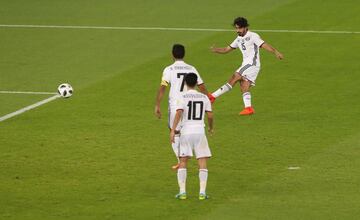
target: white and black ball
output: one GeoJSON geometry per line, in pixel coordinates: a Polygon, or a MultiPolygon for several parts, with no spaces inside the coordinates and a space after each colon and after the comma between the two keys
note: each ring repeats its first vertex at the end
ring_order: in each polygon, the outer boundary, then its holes
{"type": "Polygon", "coordinates": [[[65,98],[70,98],[68,97],[72,96],[73,92],[73,89],[71,85],[67,83],[64,83],[58,86],[58,91],[59,95],[65,98]]]}

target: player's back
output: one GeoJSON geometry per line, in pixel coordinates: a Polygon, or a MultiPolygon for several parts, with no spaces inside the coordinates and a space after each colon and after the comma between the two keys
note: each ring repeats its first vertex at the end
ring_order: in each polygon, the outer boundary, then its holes
{"type": "Polygon", "coordinates": [[[183,94],[179,101],[180,105],[179,105],[178,109],[183,109],[182,124],[181,122],[182,127],[181,132],[183,134],[200,134],[205,133],[204,129],[205,125],[204,120],[206,111],[212,111],[210,101],[207,96],[195,90],[189,90],[183,94]]]}
{"type": "Polygon", "coordinates": [[[169,105],[171,106],[175,106],[176,105],[176,101],[183,93],[187,91],[187,88],[184,81],[185,76],[189,73],[195,73],[198,77],[198,85],[203,83],[203,82],[200,76],[195,67],[192,66],[188,64],[183,61],[177,60],[179,61],[176,61],[171,65],[165,68],[163,75],[163,80],[167,81],[170,85],[169,101],[169,105]]]}

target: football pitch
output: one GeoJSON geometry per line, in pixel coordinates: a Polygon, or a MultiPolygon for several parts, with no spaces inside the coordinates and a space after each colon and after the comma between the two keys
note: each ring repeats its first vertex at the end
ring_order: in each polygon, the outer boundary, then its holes
{"type": "MultiPolygon", "coordinates": [[[[71,83],[75,94],[69,99],[57,99],[24,113],[0,122],[0,219],[277,219],[360,219],[360,122],[360,55],[358,51],[360,43],[360,6],[356,0],[270,0],[182,1],[146,0],[62,1],[1,0],[0,15],[0,91],[29,91],[54,93],[59,83],[71,83]],[[212,54],[209,49],[211,45],[226,46],[237,36],[230,25],[236,16],[246,16],[253,30],[284,54],[285,59],[280,61],[268,52],[261,50],[262,69],[252,93],[256,114],[246,117],[237,115],[243,106],[239,85],[214,102],[215,135],[208,137],[213,156],[208,164],[209,174],[207,193],[212,197],[205,201],[198,201],[198,172],[195,160],[191,160],[188,169],[187,187],[188,199],[184,201],[175,200],[174,196],[178,191],[176,175],[170,168],[176,161],[170,145],[167,123],[167,96],[162,103],[162,120],[154,116],[155,97],[164,67],[172,63],[171,48],[175,42],[186,45],[185,61],[195,66],[201,75],[209,91],[213,92],[226,82],[243,61],[239,50],[226,55],[212,54]]],[[[0,117],[51,97],[51,94],[0,93],[0,117]]]]}

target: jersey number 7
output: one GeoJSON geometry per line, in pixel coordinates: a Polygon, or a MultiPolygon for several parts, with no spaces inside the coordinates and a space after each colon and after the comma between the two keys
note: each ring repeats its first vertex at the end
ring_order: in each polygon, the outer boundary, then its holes
{"type": "Polygon", "coordinates": [[[180,92],[183,92],[185,83],[185,76],[188,74],[186,73],[177,73],[177,78],[182,78],[182,84],[181,82],[180,92]]]}
{"type": "Polygon", "coordinates": [[[189,73],[177,73],[177,78],[181,78],[182,76],[182,81],[180,89],[180,92],[183,92],[185,83],[185,76],[189,73]]]}

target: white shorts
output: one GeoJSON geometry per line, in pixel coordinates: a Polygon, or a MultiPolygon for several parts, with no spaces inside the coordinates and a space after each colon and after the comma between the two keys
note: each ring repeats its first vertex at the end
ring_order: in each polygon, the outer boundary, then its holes
{"type": "Polygon", "coordinates": [[[255,82],[257,77],[260,70],[260,67],[258,66],[254,66],[250,64],[246,64],[237,69],[236,72],[237,73],[242,76],[251,83],[252,86],[255,86],[255,82]]]}
{"type": "Polygon", "coordinates": [[[195,153],[196,159],[210,157],[212,156],[209,148],[207,139],[205,134],[184,134],[186,135],[181,134],[180,136],[180,140],[179,157],[192,157],[193,155],[193,150],[195,153]]]}
{"type": "MultiPolygon", "coordinates": [[[[170,108],[169,106],[168,111],[168,125],[170,129],[172,128],[174,121],[176,113],[176,109],[174,108],[170,108]]],[[[177,131],[180,131],[181,127],[181,122],[179,122],[176,128],[177,131]]]]}

